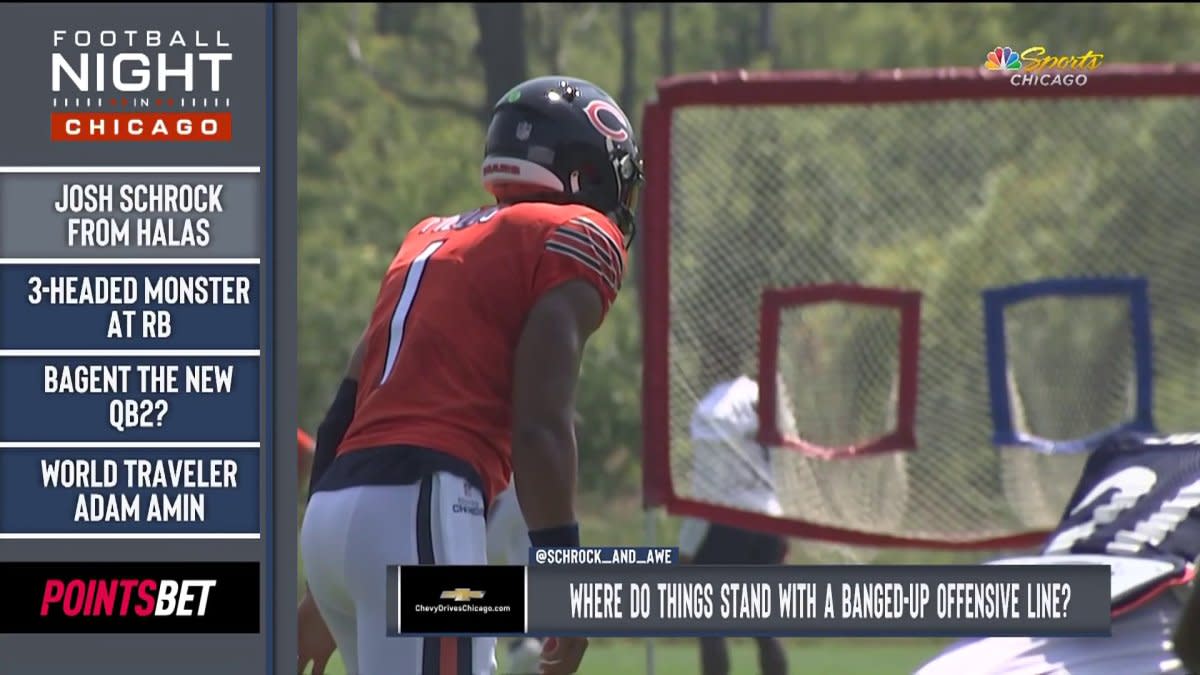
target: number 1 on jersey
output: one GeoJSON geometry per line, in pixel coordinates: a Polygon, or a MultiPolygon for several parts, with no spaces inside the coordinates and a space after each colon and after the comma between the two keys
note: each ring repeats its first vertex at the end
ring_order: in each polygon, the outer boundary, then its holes
{"type": "Polygon", "coordinates": [[[403,341],[406,324],[415,300],[428,259],[444,244],[446,240],[440,240],[431,243],[417,255],[409,265],[399,299],[391,317],[386,363],[379,384],[386,382],[393,369],[403,341]]]}

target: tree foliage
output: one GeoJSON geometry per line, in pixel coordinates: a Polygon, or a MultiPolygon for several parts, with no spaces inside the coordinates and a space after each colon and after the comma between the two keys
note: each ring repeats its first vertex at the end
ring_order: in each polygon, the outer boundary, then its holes
{"type": "MultiPolygon", "coordinates": [[[[428,214],[457,212],[488,201],[476,178],[487,111],[497,96],[522,77],[558,71],[593,80],[623,100],[635,120],[665,68],[679,73],[728,68],[851,69],[977,65],[991,45],[1043,43],[1061,52],[1102,51],[1108,62],[1197,61],[1200,8],[1184,4],[1063,5],[1059,4],[777,4],[765,11],[762,3],[608,4],[512,3],[508,4],[305,4],[300,7],[299,100],[300,421],[310,429],[318,423],[375,299],[379,278],[408,228],[428,214]]],[[[698,184],[690,198],[725,217],[722,223],[697,222],[696,229],[742,222],[782,228],[807,247],[823,247],[831,232],[859,232],[862,240],[833,248],[847,274],[867,283],[900,268],[929,289],[984,280],[993,267],[1043,269],[1047,260],[1014,259],[1003,238],[1007,200],[1020,200],[1024,213],[1045,217],[1021,235],[1043,238],[1046,257],[1067,247],[1089,246],[1119,257],[1131,225],[1160,230],[1145,237],[1152,247],[1128,251],[1130,267],[1200,254],[1171,246],[1170,229],[1183,224],[1145,217],[1193,214],[1195,173],[1181,177],[1166,191],[1158,175],[1121,171],[1145,157],[1116,157],[1106,166],[1082,167],[1056,162],[1066,146],[1022,148],[1016,137],[987,144],[988,150],[947,148],[952,162],[911,166],[907,189],[952,194],[978,204],[971,221],[949,220],[932,206],[916,229],[877,228],[863,236],[862,222],[884,223],[898,189],[835,212],[813,208],[805,222],[772,224],[758,197],[771,181],[805,181],[813,194],[843,191],[848,177],[857,185],[872,185],[891,164],[878,158],[905,149],[903,137],[875,139],[869,149],[827,143],[829,137],[855,139],[854,118],[824,115],[787,134],[789,145],[811,138],[815,153],[798,152],[767,139],[709,160],[729,173],[729,188],[717,193],[698,184]],[[1060,232],[1052,226],[1072,204],[1048,195],[1072,194],[1106,217],[1088,232],[1060,232]],[[1045,168],[1034,182],[1005,170],[1015,151],[1037,155],[1045,168]],[[784,174],[739,177],[737,169],[768,162],[784,174]],[[954,250],[970,251],[978,266],[951,265],[954,250]],[[990,175],[986,185],[963,185],[959,175],[990,175]]],[[[593,488],[623,488],[636,476],[640,446],[640,335],[635,280],[629,279],[604,328],[590,342],[579,399],[582,478],[593,488]]],[[[1176,107],[1157,110],[1151,119],[1133,119],[1118,110],[1108,122],[1157,149],[1165,139],[1200,150],[1196,121],[1176,107]]],[[[677,263],[694,272],[679,293],[701,297],[722,282],[714,249],[677,263]]],[[[745,256],[726,264],[787,268],[778,251],[743,249],[745,256]]],[[[1200,326],[1170,325],[1164,338],[1199,347],[1200,326]]],[[[1171,380],[1164,387],[1196,395],[1194,384],[1171,380]]],[[[948,339],[956,333],[927,328],[922,339],[948,339]]],[[[1020,125],[998,125],[994,133],[1020,135],[1020,125]]],[[[1156,312],[1184,311],[1169,299],[1156,312]]],[[[929,316],[927,322],[964,320],[962,316],[929,316]]],[[[1087,136],[1075,134],[1062,143],[1087,143],[1087,136]]],[[[948,128],[947,143],[962,141],[948,128]]]]}

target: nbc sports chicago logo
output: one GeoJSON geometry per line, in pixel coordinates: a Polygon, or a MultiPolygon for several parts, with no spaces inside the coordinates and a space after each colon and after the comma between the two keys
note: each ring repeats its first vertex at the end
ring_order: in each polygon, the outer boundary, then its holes
{"type": "Polygon", "coordinates": [[[1048,53],[1044,46],[1033,46],[1019,53],[1009,46],[998,46],[986,54],[984,66],[988,71],[1009,74],[1009,81],[1012,86],[1080,87],[1086,85],[1089,73],[1099,69],[1105,55],[1089,49],[1086,53],[1074,55],[1057,55],[1048,53]]]}

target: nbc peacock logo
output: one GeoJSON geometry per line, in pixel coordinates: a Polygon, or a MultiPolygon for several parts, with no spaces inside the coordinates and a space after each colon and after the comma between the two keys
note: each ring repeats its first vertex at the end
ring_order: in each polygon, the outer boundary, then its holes
{"type": "Polygon", "coordinates": [[[988,70],[995,71],[1020,71],[1022,67],[1022,63],[1020,55],[1011,48],[1007,46],[1001,47],[997,46],[994,50],[988,52],[986,57],[985,66],[988,70]]]}

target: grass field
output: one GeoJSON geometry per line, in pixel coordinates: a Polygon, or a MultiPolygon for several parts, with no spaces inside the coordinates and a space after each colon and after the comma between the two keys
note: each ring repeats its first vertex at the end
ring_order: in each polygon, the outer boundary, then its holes
{"type": "MultiPolygon", "coordinates": [[[[927,640],[812,640],[793,639],[785,641],[789,647],[789,675],[909,675],[940,648],[943,643],[927,640]]],[[[637,640],[610,640],[593,640],[579,675],[648,675],[645,643],[637,640]]],[[[698,648],[693,640],[659,640],[654,642],[655,667],[652,675],[699,675],[698,648]]],[[[730,642],[731,660],[731,675],[754,675],[758,674],[757,659],[752,640],[734,640],[730,642]]],[[[344,675],[344,669],[337,655],[326,671],[327,675],[344,675]]],[[[505,673],[501,659],[499,673],[505,673]]]]}

